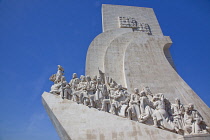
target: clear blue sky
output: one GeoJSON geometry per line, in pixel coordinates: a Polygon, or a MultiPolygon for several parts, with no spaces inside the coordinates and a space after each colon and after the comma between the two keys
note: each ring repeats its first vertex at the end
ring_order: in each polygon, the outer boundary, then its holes
{"type": "Polygon", "coordinates": [[[41,94],[45,91],[49,91],[52,84],[52,82],[48,80],[51,75],[56,72],[58,63],[65,68],[65,75],[68,81],[74,71],[79,75],[84,74],[86,53],[90,43],[96,36],[102,32],[101,17],[101,4],[109,4],[124,5],[154,8],[158,20],[165,36],[170,36],[174,43],[171,47],[171,51],[178,73],[205,102],[210,107],[210,0],[0,0],[0,45],[1,49],[0,54],[1,75],[0,102],[1,109],[0,120],[0,140],[58,140],[59,138],[43,107],[41,100],[41,94]]]}

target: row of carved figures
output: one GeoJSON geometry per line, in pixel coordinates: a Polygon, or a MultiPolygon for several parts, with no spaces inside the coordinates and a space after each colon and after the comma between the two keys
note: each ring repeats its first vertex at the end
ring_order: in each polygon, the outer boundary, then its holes
{"type": "Polygon", "coordinates": [[[50,93],[57,94],[64,99],[68,99],[87,106],[91,108],[95,108],[99,110],[123,117],[127,117],[128,119],[136,121],[150,125],[180,134],[185,135],[194,134],[209,133],[209,127],[205,123],[202,117],[196,109],[195,109],[193,104],[183,106],[178,98],[175,99],[175,103],[173,104],[167,99],[163,96],[165,95],[161,93],[154,94],[150,91],[149,87],[145,87],[140,91],[136,87],[132,93],[128,93],[127,89],[116,83],[112,78],[106,77],[104,73],[99,70],[99,76],[94,76],[92,79],[89,75],[85,76],[81,75],[79,79],[76,73],[73,74],[72,78],[68,84],[64,76],[64,69],[58,64],[58,71],[50,77],[50,80],[54,82],[54,85],[52,85],[50,93]]]}

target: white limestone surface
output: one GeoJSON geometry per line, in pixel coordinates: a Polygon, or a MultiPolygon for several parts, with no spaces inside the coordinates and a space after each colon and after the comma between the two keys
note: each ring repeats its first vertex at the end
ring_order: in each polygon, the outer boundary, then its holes
{"type": "Polygon", "coordinates": [[[119,24],[118,17],[129,17],[134,18],[140,23],[145,23],[149,24],[150,27],[153,35],[163,36],[162,31],[159,24],[154,12],[152,8],[139,7],[129,6],[115,5],[103,4],[102,7],[102,20],[103,32],[104,32],[118,28],[119,28],[119,24]]]}
{"type": "Polygon", "coordinates": [[[132,32],[132,30],[130,29],[114,29],[100,34],[96,37],[94,39],[91,43],[88,49],[88,51],[86,57],[86,75],[90,75],[92,77],[96,75],[98,75],[98,69],[104,71],[104,59],[107,48],[112,40],[116,38],[118,36],[124,33],[128,32],[132,32]]]}
{"type": "Polygon", "coordinates": [[[210,122],[210,109],[177,73],[170,64],[165,56],[164,51],[165,47],[171,44],[170,37],[164,37],[160,38],[155,36],[149,36],[146,38],[145,37],[143,42],[141,39],[136,39],[132,40],[125,51],[124,62],[125,77],[127,86],[127,88],[131,90],[135,88],[140,88],[144,86],[149,86],[153,93],[164,93],[165,97],[169,99],[173,103],[175,97],[180,98],[181,102],[184,104],[194,103],[195,107],[201,114],[204,118],[205,121],[209,126],[210,122]],[[145,42],[146,39],[146,43],[145,42]]]}
{"type": "Polygon", "coordinates": [[[108,46],[105,54],[104,61],[104,71],[106,74],[108,76],[112,78],[118,83],[120,83],[123,87],[127,87],[125,80],[124,67],[124,62],[123,64],[124,58],[124,53],[126,48],[129,43],[133,38],[132,38],[134,33],[132,32],[130,33],[126,33],[122,34],[114,39],[108,46]],[[130,37],[131,35],[132,37],[130,37]]]}
{"type": "Polygon", "coordinates": [[[187,135],[183,137],[180,137],[179,140],[210,140],[210,134],[195,134],[193,135],[187,135]]]}
{"type": "MultiPolygon", "coordinates": [[[[86,75],[90,75],[92,77],[98,74],[98,68],[107,74],[106,76],[113,78],[117,83],[127,87],[129,92],[132,93],[134,88],[138,88],[140,89],[145,86],[149,86],[153,94],[162,93],[173,103],[173,99],[177,97],[181,99],[181,103],[186,104],[193,103],[195,107],[203,117],[205,122],[210,126],[210,109],[176,72],[172,59],[170,55],[169,48],[172,43],[171,38],[163,35],[152,8],[146,8],[126,6],[108,5],[103,5],[103,28],[104,32],[95,38],[88,49],[86,61],[86,75]],[[132,28],[119,28],[119,21],[117,20],[119,16],[131,17],[135,18],[138,22],[144,22],[149,24],[153,35],[149,35],[143,32],[137,31],[133,32],[132,28]]],[[[142,139],[152,140],[155,139],[159,140],[170,139],[189,139],[196,140],[201,139],[205,140],[209,139],[209,135],[205,135],[187,136],[183,137],[174,133],[159,129],[123,118],[99,111],[71,101],[62,99],[58,96],[45,92],[42,96],[44,105],[61,139],[66,140],[72,139],[78,140],[82,139],[86,140],[95,139],[107,140],[114,139],[123,139],[127,140],[142,139]]]]}
{"type": "Polygon", "coordinates": [[[169,50],[169,48],[172,43],[170,37],[163,36],[160,27],[153,11],[151,8],[147,8],[113,5],[102,5],[103,25],[104,32],[95,38],[88,49],[86,61],[86,75],[94,76],[98,74],[98,68],[104,72],[110,77],[117,81],[117,83],[127,87],[129,92],[133,92],[134,87],[140,89],[144,86],[149,86],[153,94],[162,93],[173,103],[174,98],[179,98],[183,104],[193,103],[196,109],[200,112],[203,117],[205,122],[210,126],[210,109],[176,72],[169,50]],[[146,22],[151,25],[152,35],[148,35],[142,32],[133,32],[131,28],[123,29],[125,28],[119,28],[119,24],[117,20],[119,16],[131,17],[135,18],[139,22],[146,22]]]}
{"type": "Polygon", "coordinates": [[[60,98],[60,96],[44,92],[42,96],[43,104],[47,111],[49,116],[57,130],[61,140],[100,140],[136,140],[140,139],[151,140],[169,140],[167,139],[174,140],[179,138],[183,136],[177,134],[150,126],[130,120],[104,112],[79,104],[69,100],[64,99],[64,100],[60,98]]]}

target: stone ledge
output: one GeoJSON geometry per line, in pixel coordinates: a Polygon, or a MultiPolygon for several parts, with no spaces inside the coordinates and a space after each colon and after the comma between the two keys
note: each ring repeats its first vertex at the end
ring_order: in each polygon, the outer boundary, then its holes
{"type": "Polygon", "coordinates": [[[43,104],[45,107],[61,139],[62,140],[70,140],[68,139],[77,140],[91,140],[96,139],[105,140],[109,140],[113,139],[118,140],[135,140],[139,139],[154,140],[169,140],[167,139],[173,140],[178,139],[183,136],[177,134],[160,129],[130,120],[101,111],[91,108],[91,109],[86,106],[79,104],[69,100],[63,100],[58,96],[45,92],[42,95],[43,104]]]}
{"type": "Polygon", "coordinates": [[[210,140],[210,134],[195,134],[193,135],[186,135],[182,137],[179,138],[179,140],[210,140]]]}

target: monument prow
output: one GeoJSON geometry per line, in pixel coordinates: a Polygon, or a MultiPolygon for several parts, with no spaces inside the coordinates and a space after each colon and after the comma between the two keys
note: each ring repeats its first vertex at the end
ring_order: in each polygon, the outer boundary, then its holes
{"type": "Polygon", "coordinates": [[[120,117],[92,108],[76,103],[72,101],[60,98],[60,96],[51,94],[46,92],[44,92],[42,96],[43,104],[49,115],[59,135],[62,140],[94,140],[92,139],[107,140],[116,139],[123,140],[136,139],[155,140],[153,139],[160,140],[166,140],[170,139],[174,140],[179,138],[183,136],[174,133],[163,130],[143,124],[132,121],[125,118],[120,117]]]}

